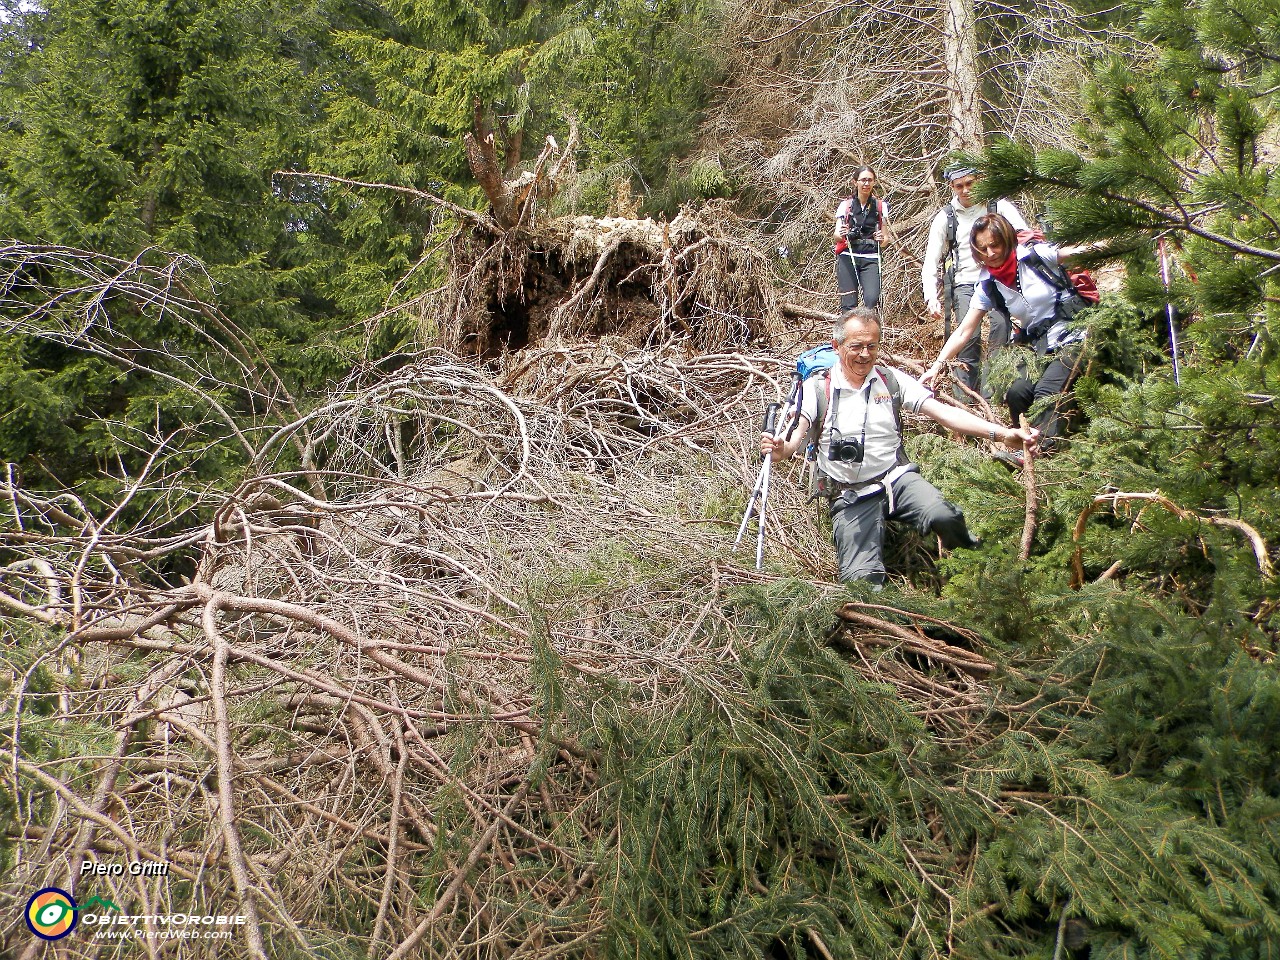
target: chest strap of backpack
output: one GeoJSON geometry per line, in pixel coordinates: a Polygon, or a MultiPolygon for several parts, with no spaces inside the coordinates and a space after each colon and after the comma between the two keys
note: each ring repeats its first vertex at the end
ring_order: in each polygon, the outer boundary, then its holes
{"type": "MultiPolygon", "coordinates": [[[[856,499],[869,495],[882,486],[888,496],[891,513],[894,502],[892,483],[904,474],[917,469],[907,456],[902,437],[902,412],[903,398],[900,383],[894,373],[885,367],[876,364],[873,371],[878,372],[890,393],[896,431],[899,439],[896,463],[883,477],[851,484],[834,484],[840,492],[851,490],[855,491],[856,499]]],[[[828,407],[831,407],[833,422],[838,413],[840,391],[832,398],[831,370],[827,369],[821,375],[826,380],[823,389],[819,390],[815,399],[816,405],[814,423],[810,426],[809,447],[813,461],[813,469],[826,475],[821,466],[821,459],[816,453],[828,407]]]]}
{"type": "MultiPolygon", "coordinates": [[[[842,252],[851,257],[857,257],[865,260],[880,259],[879,244],[875,252],[854,252],[849,240],[850,232],[848,228],[854,224],[854,204],[857,203],[860,211],[858,222],[859,235],[851,241],[858,243],[875,243],[873,237],[861,236],[865,227],[866,213],[866,207],[857,202],[856,195],[849,198],[850,207],[845,219],[846,223],[845,245],[843,249],[836,252],[842,252]]],[[[872,220],[872,233],[881,228],[883,219],[883,201],[874,195],[869,198],[874,216],[872,220]]]]}
{"type": "Polygon", "coordinates": [[[1026,265],[1044,282],[1059,292],[1071,291],[1075,292],[1074,286],[1060,264],[1054,267],[1049,266],[1034,247],[1030,247],[1026,258],[1020,261],[1026,265]]]}
{"type": "MultiPolygon", "coordinates": [[[[1025,329],[1025,334],[1034,340],[1059,318],[1063,303],[1062,292],[1078,296],[1074,286],[1061,266],[1052,267],[1046,263],[1034,247],[1029,247],[1026,256],[1018,261],[1018,269],[1025,265],[1043,282],[1055,291],[1054,311],[1053,317],[1045,321],[1033,322],[1025,329]]],[[[993,277],[989,277],[982,283],[988,299],[994,307],[1011,317],[1005,297],[993,277]]]]}

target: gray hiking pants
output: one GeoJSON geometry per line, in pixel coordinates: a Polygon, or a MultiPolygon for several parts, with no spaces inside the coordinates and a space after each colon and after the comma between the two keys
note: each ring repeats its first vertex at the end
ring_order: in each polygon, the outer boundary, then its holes
{"type": "MultiPolygon", "coordinates": [[[[965,343],[954,359],[961,365],[956,372],[957,378],[973,391],[988,395],[981,375],[983,351],[982,347],[981,326],[972,338],[965,343]]],[[[987,356],[991,356],[1010,341],[1011,325],[1008,315],[997,309],[992,309],[987,315],[989,330],[987,356]]],[[[968,312],[975,288],[974,284],[960,284],[955,286],[953,293],[953,323],[957,325],[962,321],[968,312]]],[[[964,395],[957,397],[966,403],[972,402],[964,395]]]]}
{"type": "Polygon", "coordinates": [[[903,474],[894,484],[894,509],[890,515],[888,498],[883,491],[856,500],[851,490],[831,501],[830,511],[840,579],[847,582],[861,579],[883,584],[886,575],[882,557],[884,531],[887,518],[908,523],[924,534],[936,533],[946,549],[976,545],[969,533],[962,513],[955,505],[944,499],[940,491],[916,472],[903,474]]]}

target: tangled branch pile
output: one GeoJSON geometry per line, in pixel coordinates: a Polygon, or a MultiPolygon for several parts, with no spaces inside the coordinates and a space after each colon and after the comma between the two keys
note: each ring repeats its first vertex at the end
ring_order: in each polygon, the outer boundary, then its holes
{"type": "MultiPolygon", "coordinates": [[[[416,303],[427,339],[459,353],[494,361],[506,352],[533,345],[615,337],[635,345],[652,346],[683,338],[695,349],[708,352],[761,345],[779,332],[779,312],[766,259],[739,238],[731,213],[723,206],[683,211],[668,223],[626,216],[608,218],[548,216],[548,203],[570,177],[577,136],[575,127],[564,150],[550,136],[532,169],[521,171],[502,162],[482,110],[477,108],[476,131],[465,138],[469,165],[491,204],[485,217],[463,210],[459,225],[445,240],[445,283],[416,303]]],[[[435,196],[418,194],[435,205],[453,207],[435,196]]],[[[507,158],[519,157],[507,144],[507,158]]]]}
{"type": "MultiPolygon", "coordinates": [[[[729,545],[757,464],[756,418],[784,369],[777,357],[755,350],[689,351],[689,339],[637,348],[621,339],[534,345],[488,366],[440,349],[391,374],[372,370],[301,414],[277,381],[243,375],[258,359],[174,271],[59,250],[25,251],[5,293],[7,314],[29,334],[76,345],[181,389],[193,423],[120,426],[122,473],[96,491],[32,489],[10,470],[0,490],[0,606],[6,611],[0,741],[0,900],[16,915],[33,891],[51,885],[121,904],[131,916],[243,915],[233,941],[183,941],[183,956],[512,958],[818,956],[1011,956],[1065,949],[1075,918],[1089,918],[1094,943],[1118,950],[1168,948],[1173,938],[1277,929],[1277,880],[1236,836],[1243,828],[1172,814],[1167,790],[1103,763],[1134,711],[1109,704],[1161,675],[1153,666],[1135,680],[1128,665],[1153,655],[1149,631],[1165,614],[1089,592],[1029,590],[1025,568],[972,564],[948,588],[981,599],[981,628],[960,628],[942,600],[903,596],[903,608],[866,603],[833,586],[820,518],[783,474],[771,494],[770,573],[744,569],[729,545]],[[115,295],[207,344],[163,365],[95,308],[115,295]],[[204,483],[192,464],[231,449],[243,456],[242,480],[228,491],[204,483]],[[168,863],[169,876],[82,876],[82,864],[168,863]],[[1237,892],[1229,909],[1213,897],[1226,886],[1237,892]]],[[[1189,633],[1176,675],[1246,692],[1254,660],[1231,663],[1239,682],[1215,682],[1227,629],[1189,633]]],[[[58,948],[67,957],[100,954],[87,926],[58,948]]],[[[44,946],[11,928],[4,952],[33,959],[44,946]]],[[[133,940],[122,955],[161,954],[155,941],[133,940]]]]}
{"type": "MultiPolygon", "coordinates": [[[[745,720],[753,692],[736,666],[756,642],[731,617],[737,591],[760,578],[736,566],[725,545],[752,459],[750,425],[777,372],[772,358],[726,354],[687,359],[673,350],[631,351],[599,346],[528,351],[491,376],[440,352],[372,385],[352,388],[263,443],[253,475],[214,504],[210,524],[147,536],[67,492],[49,497],[7,483],[5,592],[0,602],[32,624],[5,656],[19,669],[4,760],[18,808],[7,899],[50,884],[77,886],[83,860],[169,862],[171,878],[109,878],[91,891],[159,914],[238,903],[248,922],[246,953],[277,957],[336,948],[352,931],[375,955],[588,956],[617,928],[621,885],[645,874],[621,798],[645,729],[655,731],[705,698],[745,720]],[[304,427],[326,452],[322,467],[290,467],[288,436],[304,427]],[[166,564],[195,542],[199,560],[189,583],[165,587],[166,564]]],[[[135,492],[167,472],[159,450],[135,492]]],[[[910,668],[900,682],[929,686],[910,668]]],[[[860,630],[882,618],[864,610],[860,630]]]]}

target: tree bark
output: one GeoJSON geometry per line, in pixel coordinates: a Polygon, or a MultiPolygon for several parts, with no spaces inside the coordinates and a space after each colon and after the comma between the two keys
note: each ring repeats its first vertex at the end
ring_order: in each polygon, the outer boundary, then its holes
{"type": "Polygon", "coordinates": [[[489,200],[493,211],[494,219],[504,228],[512,226],[515,221],[510,214],[510,199],[505,187],[492,135],[476,134],[464,134],[464,145],[470,169],[489,200]]]}
{"type": "Polygon", "coordinates": [[[974,0],[948,0],[944,12],[944,51],[947,75],[949,126],[949,146],[952,151],[975,151],[981,149],[983,132],[978,61],[978,46],[974,0]]]}

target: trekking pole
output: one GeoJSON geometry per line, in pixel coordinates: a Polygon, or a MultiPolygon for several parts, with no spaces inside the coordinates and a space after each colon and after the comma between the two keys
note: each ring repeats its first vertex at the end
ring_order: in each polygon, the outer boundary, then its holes
{"type": "MultiPolygon", "coordinates": [[[[758,509],[758,524],[756,558],[756,571],[761,570],[765,537],[766,519],[766,514],[772,459],[772,455],[768,455],[764,459],[761,472],[762,478],[760,497],[758,509]]],[[[767,405],[763,425],[763,432],[775,435],[777,413],[780,408],[778,403],[767,405]]]]}
{"type": "Polygon", "coordinates": [[[739,546],[755,508],[762,489],[763,483],[767,480],[766,468],[771,457],[766,456],[758,474],[738,529],[734,544],[735,548],[739,546]]]}
{"type": "Polygon", "coordinates": [[[1161,277],[1166,290],[1166,312],[1170,331],[1173,367],[1175,383],[1180,385],[1180,369],[1178,339],[1178,332],[1174,308],[1171,301],[1171,282],[1168,256],[1165,239],[1161,237],[1158,243],[1161,277]]]}
{"type": "MultiPolygon", "coordinates": [[[[757,556],[756,569],[760,569],[762,564],[763,540],[763,529],[765,525],[765,511],[771,471],[772,456],[766,454],[754,485],[734,542],[735,548],[740,544],[752,515],[756,514],[758,518],[757,556]]],[[[781,404],[771,403],[766,408],[762,431],[771,435],[775,434],[777,414],[781,404]]]]}
{"type": "Polygon", "coordinates": [[[942,295],[943,315],[943,341],[944,345],[949,341],[951,333],[952,315],[953,310],[952,305],[954,293],[954,279],[949,279],[944,275],[942,295]]]}
{"type": "MultiPolygon", "coordinates": [[[[758,523],[756,569],[760,570],[762,566],[766,504],[771,473],[772,455],[765,455],[740,524],[734,543],[735,548],[740,544],[753,512],[758,516],[758,523]]],[[[784,408],[790,411],[789,421],[791,425],[785,438],[789,441],[798,421],[803,379],[798,372],[793,372],[790,391],[784,403],[773,402],[767,405],[761,431],[772,436],[776,442],[779,438],[779,430],[777,420],[779,411],[784,408]]]]}

